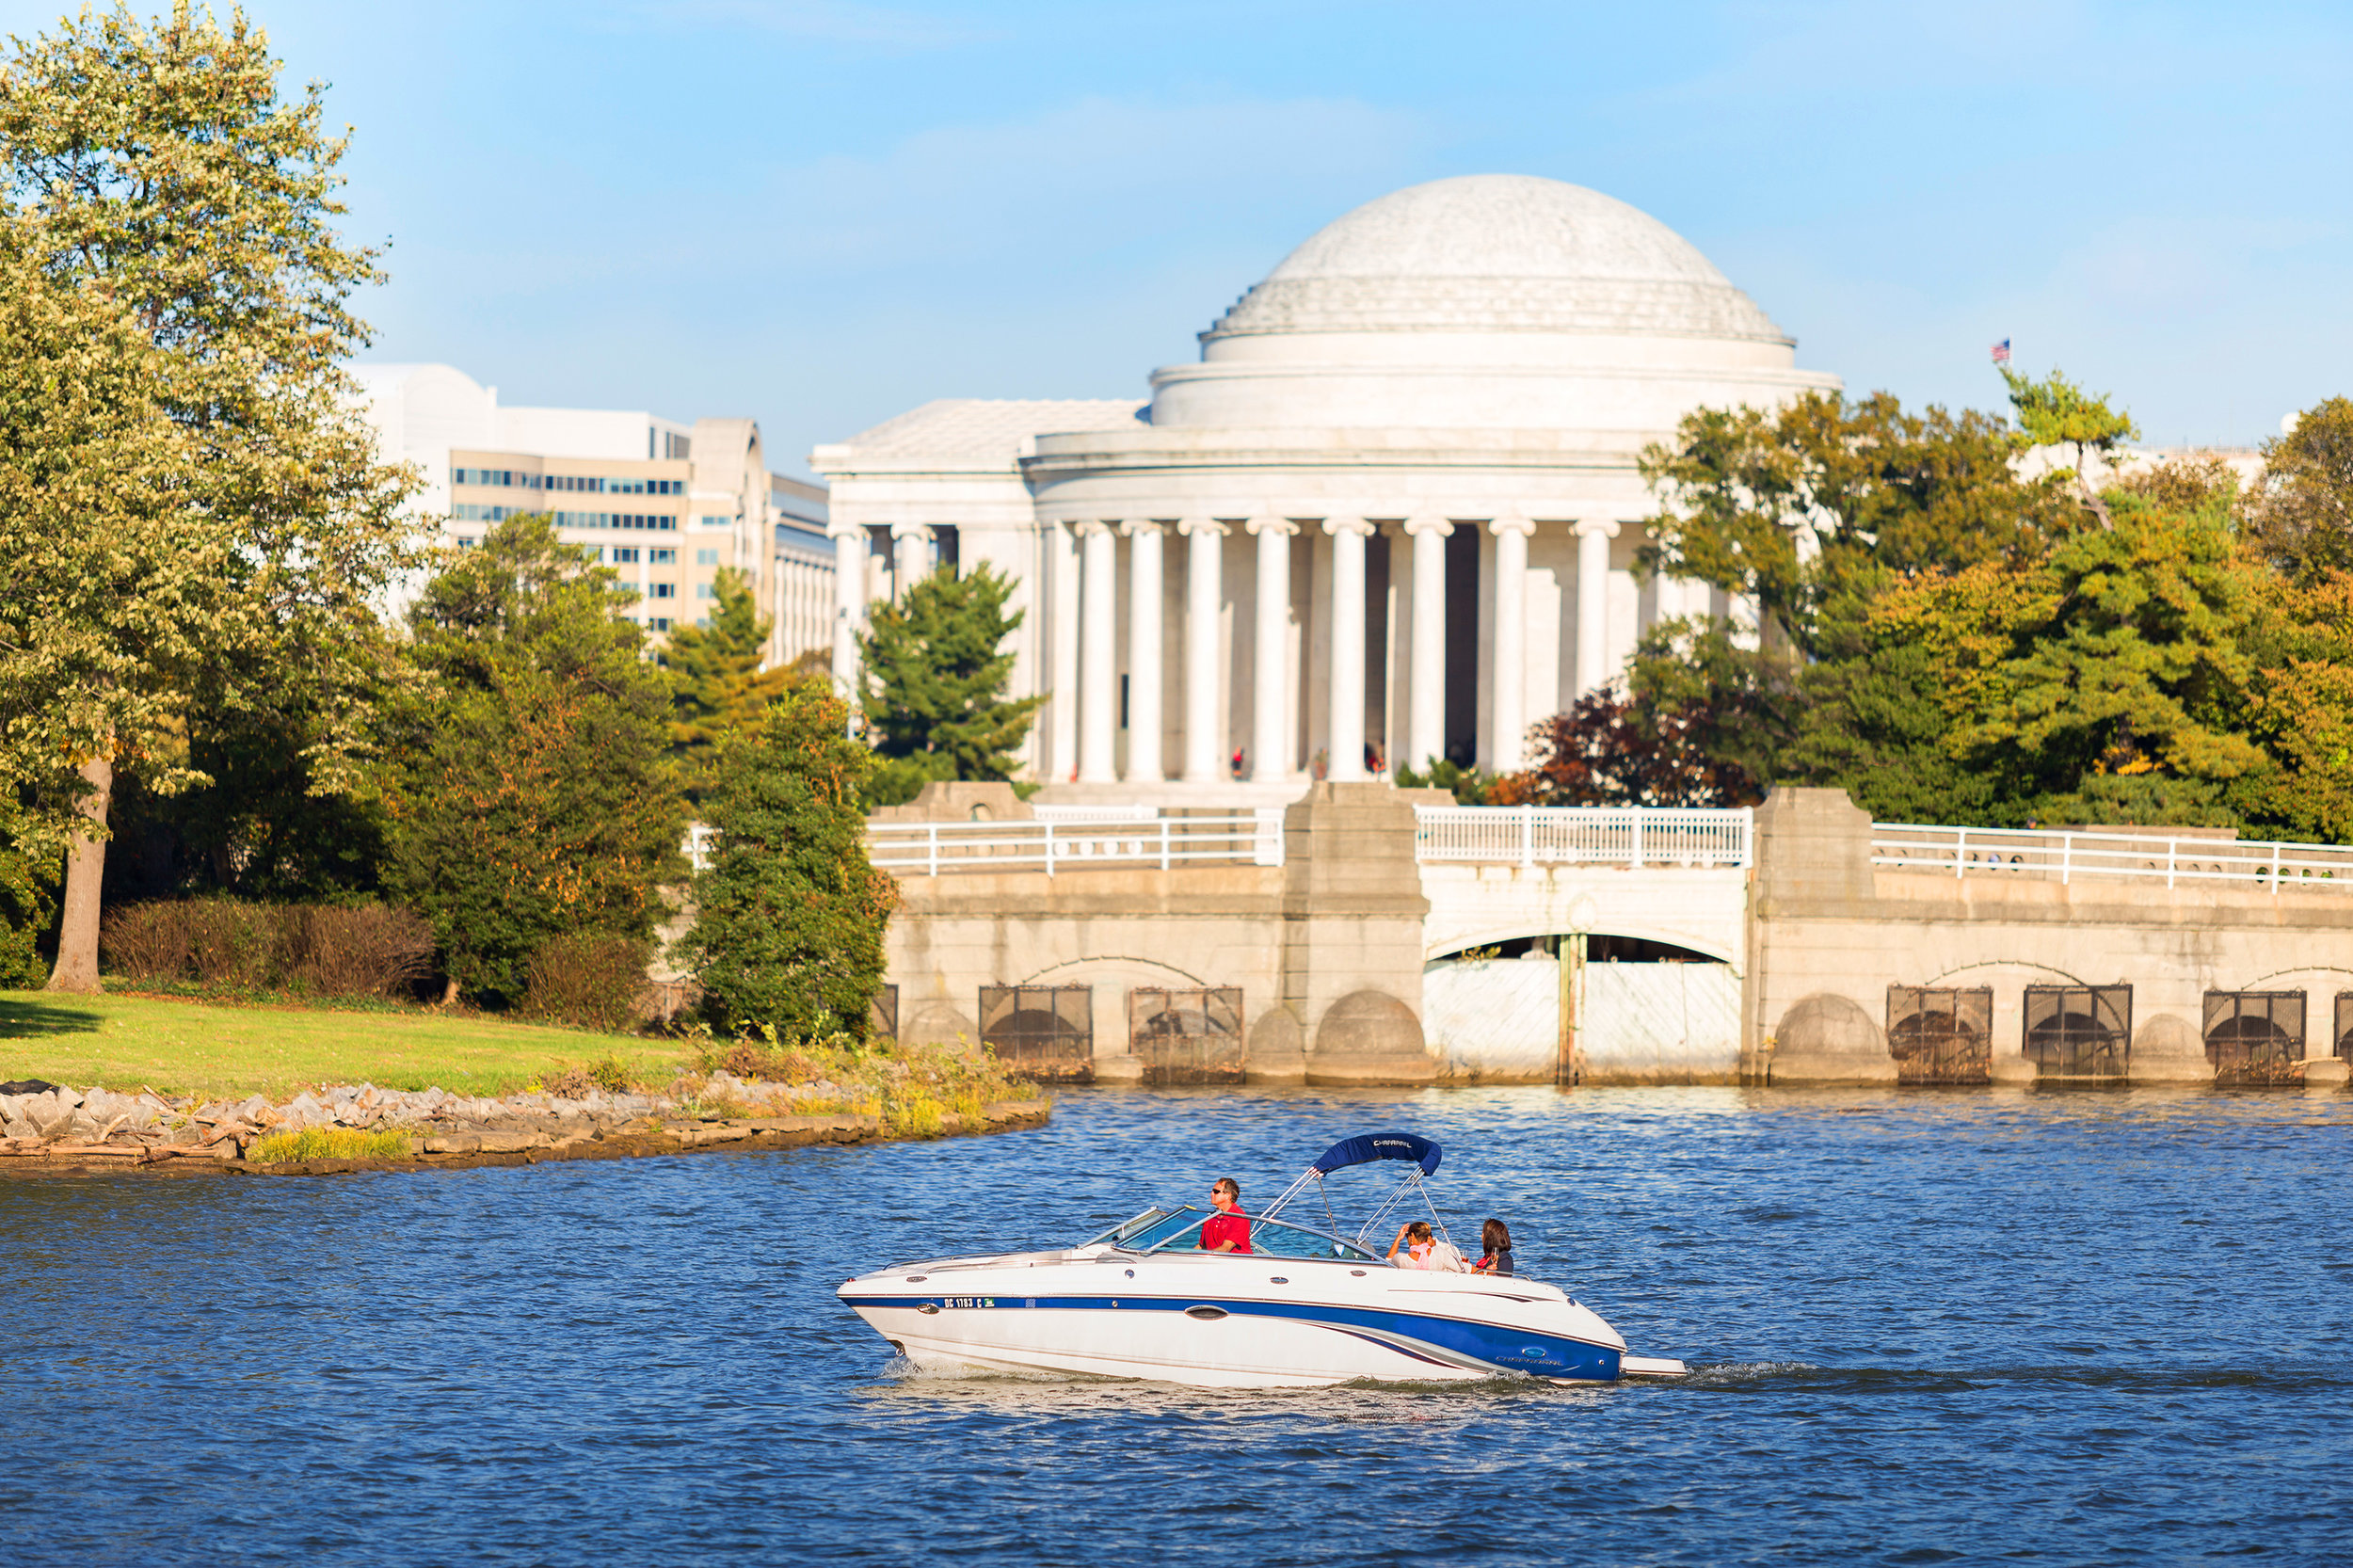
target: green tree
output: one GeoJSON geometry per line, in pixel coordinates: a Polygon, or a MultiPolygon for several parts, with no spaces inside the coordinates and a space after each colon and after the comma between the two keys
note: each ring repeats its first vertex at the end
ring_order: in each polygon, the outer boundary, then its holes
{"type": "Polygon", "coordinates": [[[1724,619],[1658,628],[1639,648],[1627,679],[1644,723],[1671,722],[1683,744],[1757,780],[1839,783],[1888,815],[1914,815],[1970,792],[1971,782],[1943,750],[1946,719],[1916,655],[1888,646],[1871,622],[1873,604],[1893,585],[1922,573],[2035,558],[2082,513],[2057,478],[2022,481],[2014,472],[2015,438],[2005,421],[1978,412],[1910,411],[1883,392],[1857,401],[1814,392],[1775,409],[1700,409],[1684,418],[1673,440],[1646,450],[1640,467],[1662,504],[1639,563],[1648,572],[1702,581],[1747,602],[1758,618],[1753,634],[1724,619]]]}
{"type": "Polygon", "coordinates": [[[866,687],[861,698],[870,741],[884,759],[916,760],[929,777],[982,781],[1007,780],[1019,762],[1012,754],[1021,743],[1044,697],[1005,698],[1015,656],[1002,646],[1024,616],[1003,611],[1014,583],[984,563],[966,574],[936,573],[918,582],[898,603],[875,605],[860,647],[866,687]]]}
{"type": "Polygon", "coordinates": [[[2137,429],[2127,412],[2110,408],[2107,396],[2085,392],[2055,369],[2040,382],[2002,365],[2000,369],[2019,427],[2021,447],[2066,447],[2073,452],[2075,462],[2068,476],[2074,478],[2081,500],[2098,518],[2104,529],[2115,526],[2113,515],[2091,481],[2089,467],[2094,455],[2107,459],[2121,442],[2137,438],[2137,429]]]}
{"type": "Polygon", "coordinates": [[[2303,412],[2288,432],[2263,444],[2265,468],[2245,506],[2244,533],[2250,545],[2280,571],[2299,584],[2312,584],[2336,572],[2353,569],[2353,398],[2332,397],[2303,412]]]}
{"type": "Polygon", "coordinates": [[[2245,645],[2263,584],[2233,544],[2227,505],[2218,500],[2192,512],[2173,511],[2121,488],[2104,497],[2113,526],[2081,530],[2056,544],[2043,559],[2018,568],[1995,563],[1920,578],[1890,591],[1873,612],[1886,643],[1914,645],[1927,653],[1929,680],[1949,723],[1944,744],[1950,757],[2002,782],[2012,799],[2036,801],[2043,816],[2088,822],[2231,822],[2226,793],[2266,767],[2265,754],[2243,731],[2255,666],[2245,645]]]}
{"type": "Polygon", "coordinates": [[[724,734],[704,815],[713,831],[708,868],[695,881],[697,917],[684,945],[705,988],[710,1016],[723,1028],[766,1024],[799,1039],[841,1031],[863,1040],[885,970],[884,933],[899,894],[894,880],[871,866],[866,853],[861,795],[874,755],[848,734],[848,706],[820,682],[803,680],[769,707],[761,725],[724,734]]]}
{"type": "Polygon", "coordinates": [[[616,611],[634,601],[615,590],[615,575],[559,540],[544,515],[504,520],[474,549],[453,553],[410,611],[410,658],[424,682],[392,707],[382,798],[391,840],[390,884],[431,921],[455,989],[509,1001],[520,996],[530,953],[550,937],[592,932],[647,938],[665,910],[658,888],[682,879],[686,817],[668,756],[669,677],[646,659],[643,629],[616,611]]]}
{"type": "Polygon", "coordinates": [[[152,352],[118,365],[137,377],[112,405],[126,419],[152,408],[172,429],[154,454],[175,481],[141,504],[123,496],[140,481],[103,466],[80,481],[52,467],[44,484],[112,491],[81,524],[99,584],[57,605],[41,632],[51,669],[82,668],[95,679],[51,694],[75,734],[41,755],[79,776],[40,785],[43,810],[81,813],[71,849],[55,986],[93,989],[104,840],[115,769],[127,765],[159,794],[202,780],[173,728],[186,711],[231,712],[296,678],[317,688],[323,724],[304,757],[314,791],[349,789],[365,753],[367,661],[376,598],[417,559],[412,529],[399,515],[414,475],[378,464],[343,363],[368,337],[346,305],[352,290],[378,279],[374,252],[345,245],[332,228],[344,140],[323,134],[320,87],[285,102],[265,37],[235,12],[226,29],[183,2],[153,25],[122,9],[68,19],[47,36],[11,40],[0,71],[0,196],[10,248],[114,335],[128,329],[152,352]],[[148,520],[124,513],[161,503],[176,507],[179,536],[158,550],[148,520]]]}
{"type": "Polygon", "coordinates": [[[760,614],[751,587],[741,573],[722,569],[715,581],[716,605],[708,626],[678,626],[669,634],[664,659],[675,677],[671,735],[673,751],[691,791],[698,796],[722,736],[759,723],[793,679],[786,668],[761,669],[771,628],[769,619],[760,614]]]}

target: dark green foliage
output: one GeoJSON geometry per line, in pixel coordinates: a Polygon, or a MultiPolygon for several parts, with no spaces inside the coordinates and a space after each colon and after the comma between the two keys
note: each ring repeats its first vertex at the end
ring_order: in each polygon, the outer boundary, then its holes
{"type": "Polygon", "coordinates": [[[769,709],[762,726],[724,737],[706,804],[705,819],[714,834],[709,867],[696,878],[697,919],[684,944],[705,989],[707,1014],[715,1024],[729,1031],[766,1025],[793,1039],[815,1039],[840,1031],[863,1039],[885,969],[883,936],[898,887],[867,861],[860,793],[874,764],[872,753],[847,734],[848,709],[823,683],[800,682],[769,709]]]}
{"type": "Polygon", "coordinates": [[[57,868],[52,857],[30,851],[19,836],[20,811],[13,801],[0,797],[0,989],[37,986],[44,980],[48,968],[38,952],[38,943],[56,920],[57,868]]]}
{"type": "Polygon", "coordinates": [[[759,611],[751,589],[743,575],[728,569],[716,575],[716,605],[708,627],[674,626],[663,658],[674,676],[671,751],[696,798],[722,734],[754,725],[793,678],[787,669],[760,669],[772,625],[759,611]]]}
{"type": "Polygon", "coordinates": [[[1003,612],[1014,583],[984,564],[962,575],[940,571],[920,581],[896,604],[877,604],[860,646],[866,690],[860,696],[870,741],[885,759],[942,759],[953,771],[925,776],[973,781],[1005,781],[1018,763],[1015,757],[1043,696],[1008,700],[1004,695],[1015,659],[1002,646],[1024,616],[1003,612]]]}
{"type": "Polygon", "coordinates": [[[510,1001],[522,994],[527,957],[553,936],[596,932],[648,938],[664,909],[657,887],[681,879],[685,812],[668,757],[669,677],[643,658],[643,630],[617,613],[632,601],[610,589],[614,575],[559,542],[544,516],[505,520],[476,548],[451,558],[410,613],[411,658],[428,687],[397,706],[386,743],[390,760],[383,793],[391,841],[390,884],[432,922],[447,975],[466,993],[510,1001]]]}
{"type": "Polygon", "coordinates": [[[919,753],[904,758],[879,758],[860,797],[866,808],[901,805],[913,801],[926,784],[936,781],[956,781],[957,771],[953,758],[936,753],[919,753]]]}
{"type": "Polygon", "coordinates": [[[1497,781],[1495,776],[1474,768],[1465,768],[1448,759],[1433,758],[1427,772],[1418,771],[1408,765],[1400,765],[1393,776],[1398,788],[1434,788],[1450,791],[1460,805],[1474,806],[1487,804],[1489,792],[1497,781]]]}

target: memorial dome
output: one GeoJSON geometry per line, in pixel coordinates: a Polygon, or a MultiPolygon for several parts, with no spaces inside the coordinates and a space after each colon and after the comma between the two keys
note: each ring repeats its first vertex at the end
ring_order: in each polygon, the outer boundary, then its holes
{"type": "Polygon", "coordinates": [[[1791,341],[1693,246],[1660,222],[1624,201],[1565,182],[1523,175],[1480,175],[1434,181],[1391,193],[1347,213],[1304,242],[1203,335],[1205,344],[1250,334],[1349,331],[1587,331],[1748,339],[1785,344],[1791,341]]]}
{"type": "Polygon", "coordinates": [[[1478,175],[1435,181],[1397,191],[1349,212],[1311,235],[1201,335],[1201,360],[1156,372],[1150,421],[1156,425],[1272,428],[1583,431],[1610,448],[1639,449],[1695,406],[1777,403],[1794,390],[1836,382],[1794,370],[1793,341],[1691,244],[1640,209],[1598,192],[1556,180],[1520,175],[1478,175]]]}

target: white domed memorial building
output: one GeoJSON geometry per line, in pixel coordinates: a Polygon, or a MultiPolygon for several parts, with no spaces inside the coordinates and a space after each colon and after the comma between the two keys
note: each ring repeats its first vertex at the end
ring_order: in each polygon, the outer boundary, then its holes
{"type": "Polygon", "coordinates": [[[1048,693],[1027,756],[1032,777],[1058,786],[1046,798],[1268,803],[1294,797],[1311,776],[1347,781],[1439,756],[1500,771],[1522,765],[1525,729],[1619,671],[1646,625],[1714,608],[1701,584],[1639,580],[1631,568],[1656,504],[1637,472],[1637,455],[1700,406],[1769,405],[1839,381],[1795,366],[1793,340],[1688,242],[1645,214],[1601,193],[1545,178],[1488,174],[1417,184],[1358,207],[1311,236],[1201,335],[1201,359],[1153,373],[1149,402],[939,400],[812,454],[829,493],[840,591],[834,668],[849,673],[866,607],[937,567],[988,562],[1016,582],[1016,694],[1048,693]]]}

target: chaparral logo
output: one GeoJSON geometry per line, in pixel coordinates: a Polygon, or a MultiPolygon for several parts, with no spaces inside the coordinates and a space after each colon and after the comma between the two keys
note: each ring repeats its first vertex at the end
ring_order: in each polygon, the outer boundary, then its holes
{"type": "Polygon", "coordinates": [[[1545,1347],[1524,1346],[1521,1351],[1522,1357],[1529,1359],[1543,1360],[1549,1358],[1549,1352],[1545,1347]]]}
{"type": "Polygon", "coordinates": [[[1375,1146],[1379,1148],[1410,1148],[1409,1144],[1401,1140],[1375,1140],[1375,1146]]]}

